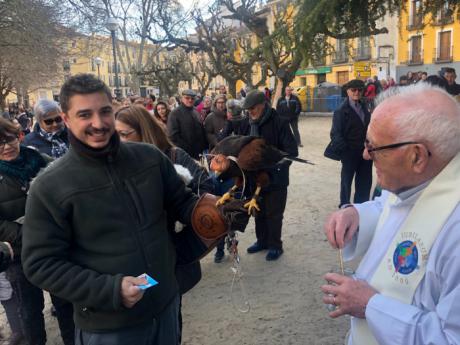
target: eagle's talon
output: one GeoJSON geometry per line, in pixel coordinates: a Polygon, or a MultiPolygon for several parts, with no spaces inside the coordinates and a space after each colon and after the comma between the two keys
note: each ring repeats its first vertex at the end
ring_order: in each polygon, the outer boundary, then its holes
{"type": "Polygon", "coordinates": [[[233,199],[233,197],[231,193],[230,192],[226,192],[226,193],[222,195],[222,197],[217,200],[216,205],[217,206],[218,206],[222,205],[228,201],[233,199]]]}
{"type": "Polygon", "coordinates": [[[254,210],[260,211],[260,208],[255,198],[252,198],[250,201],[245,204],[244,203],[244,208],[247,208],[248,210],[248,215],[252,215],[254,210]]]}

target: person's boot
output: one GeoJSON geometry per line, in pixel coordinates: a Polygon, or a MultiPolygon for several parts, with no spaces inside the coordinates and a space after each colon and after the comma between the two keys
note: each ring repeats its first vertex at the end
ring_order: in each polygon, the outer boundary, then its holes
{"type": "Polygon", "coordinates": [[[254,243],[254,244],[247,248],[247,253],[252,254],[252,253],[256,253],[267,249],[267,247],[262,245],[257,242],[254,243]]]}
{"type": "Polygon", "coordinates": [[[270,249],[267,254],[266,256],[266,260],[269,261],[274,261],[278,259],[283,253],[283,249],[270,249]]]}
{"type": "Polygon", "coordinates": [[[224,255],[224,250],[220,248],[217,248],[214,259],[215,264],[216,263],[221,263],[223,259],[225,254],[224,255]]]}

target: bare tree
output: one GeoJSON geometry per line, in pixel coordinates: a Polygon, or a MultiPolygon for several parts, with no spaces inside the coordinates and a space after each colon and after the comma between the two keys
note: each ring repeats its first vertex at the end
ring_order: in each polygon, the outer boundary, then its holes
{"type": "Polygon", "coordinates": [[[264,83],[265,79],[253,82],[253,66],[260,61],[260,51],[256,49],[248,49],[244,52],[239,60],[235,59],[235,52],[238,46],[244,46],[237,24],[225,20],[222,15],[222,7],[217,2],[208,7],[204,15],[202,10],[194,10],[188,13],[161,11],[155,20],[156,24],[154,32],[146,35],[152,43],[164,45],[170,48],[180,48],[188,51],[201,52],[203,56],[198,65],[202,77],[196,76],[198,81],[204,80],[209,84],[204,86],[208,86],[214,76],[220,75],[228,82],[230,94],[236,95],[236,83],[239,79],[252,86],[264,83]],[[193,35],[183,34],[191,22],[196,31],[193,35]]]}
{"type": "Polygon", "coordinates": [[[60,14],[52,3],[36,0],[7,0],[2,2],[0,10],[0,108],[4,109],[6,105],[6,97],[12,93],[17,93],[19,99],[26,96],[28,90],[40,87],[49,86],[62,72],[62,60],[65,55],[65,47],[68,37],[73,34],[62,26],[60,14]]]}

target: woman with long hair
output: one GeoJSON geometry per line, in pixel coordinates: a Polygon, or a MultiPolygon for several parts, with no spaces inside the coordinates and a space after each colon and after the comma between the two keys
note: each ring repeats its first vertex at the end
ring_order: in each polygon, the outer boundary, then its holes
{"type": "Polygon", "coordinates": [[[158,120],[163,126],[166,131],[166,127],[168,118],[170,111],[169,107],[167,103],[163,101],[158,101],[154,108],[154,115],[157,121],[158,120]]]}

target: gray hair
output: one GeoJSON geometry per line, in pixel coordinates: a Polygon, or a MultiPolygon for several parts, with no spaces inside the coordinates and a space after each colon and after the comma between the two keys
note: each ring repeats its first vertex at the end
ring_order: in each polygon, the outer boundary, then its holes
{"type": "Polygon", "coordinates": [[[416,141],[420,140],[425,141],[429,144],[429,150],[436,155],[446,160],[450,159],[460,152],[460,104],[449,94],[444,90],[425,82],[420,82],[416,84],[402,87],[393,87],[378,96],[375,103],[379,105],[387,101],[391,102],[393,97],[396,97],[404,103],[408,105],[408,109],[394,118],[394,122],[397,136],[399,141],[416,141]],[[428,92],[435,92],[443,97],[443,107],[427,106],[426,102],[417,102],[417,100],[426,99],[428,92]]]}
{"type": "Polygon", "coordinates": [[[240,116],[243,109],[242,110],[242,105],[240,101],[235,99],[231,99],[226,102],[227,111],[230,112],[233,116],[237,117],[240,116]]]}
{"type": "Polygon", "coordinates": [[[61,113],[62,111],[58,103],[53,100],[41,99],[37,102],[37,103],[34,108],[34,114],[37,120],[38,121],[39,121],[43,120],[46,115],[52,112],[58,111],[57,112],[61,113]]]}

